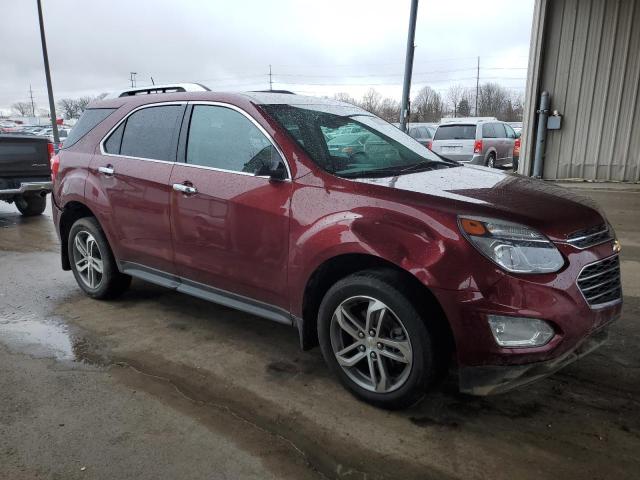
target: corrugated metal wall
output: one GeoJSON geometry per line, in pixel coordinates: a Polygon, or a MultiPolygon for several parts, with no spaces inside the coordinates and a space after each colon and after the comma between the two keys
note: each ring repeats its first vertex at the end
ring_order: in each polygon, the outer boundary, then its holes
{"type": "Polygon", "coordinates": [[[545,20],[542,67],[538,93],[545,90],[551,93],[551,110],[558,110],[563,116],[562,130],[548,132],[543,178],[552,179],[577,178],[599,180],[640,181],[640,0],[548,0],[545,20]]]}

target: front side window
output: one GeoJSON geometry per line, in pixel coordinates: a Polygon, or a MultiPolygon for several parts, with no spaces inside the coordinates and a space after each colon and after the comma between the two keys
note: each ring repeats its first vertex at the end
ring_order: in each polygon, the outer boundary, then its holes
{"type": "Polygon", "coordinates": [[[506,137],[511,139],[515,139],[516,138],[516,134],[514,129],[509,125],[508,124],[504,124],[504,127],[506,131],[506,137]]]}
{"type": "Polygon", "coordinates": [[[279,154],[267,137],[244,115],[232,109],[220,106],[196,105],[193,109],[189,129],[186,157],[186,163],[236,172],[250,173],[255,174],[262,165],[276,163],[281,161],[279,154]]]}
{"type": "MultiPolygon", "coordinates": [[[[164,105],[144,108],[135,112],[127,118],[122,135],[119,155],[167,161],[175,161],[176,151],[175,140],[184,108],[182,105],[164,105]]],[[[116,140],[110,147],[111,136],[104,146],[115,149],[116,140]]],[[[112,135],[112,137],[119,135],[117,130],[112,135]]]]}
{"type": "Polygon", "coordinates": [[[339,176],[354,177],[392,176],[415,171],[450,167],[452,163],[442,159],[423,146],[408,135],[383,120],[355,107],[345,107],[328,104],[308,105],[269,104],[261,106],[267,113],[286,129],[317,165],[329,172],[339,176]]]}

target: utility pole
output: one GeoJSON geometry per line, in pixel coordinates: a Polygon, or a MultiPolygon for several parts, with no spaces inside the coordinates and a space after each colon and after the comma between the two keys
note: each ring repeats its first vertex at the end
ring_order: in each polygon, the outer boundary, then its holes
{"type": "Polygon", "coordinates": [[[269,68],[269,90],[271,91],[273,90],[272,75],[272,67],[270,63],[269,68]]]}
{"type": "Polygon", "coordinates": [[[29,93],[30,95],[30,99],[32,110],[32,117],[35,117],[35,106],[34,102],[32,88],[30,83],[29,93]]]}
{"type": "Polygon", "coordinates": [[[55,146],[59,145],[59,135],[57,125],[57,119],[50,72],[48,57],[42,11],[41,0],[37,0],[38,13],[39,19],[40,33],[44,64],[46,79],[48,94],[50,113],[52,125],[52,130],[55,146]]]}
{"type": "Polygon", "coordinates": [[[131,88],[135,88],[136,86],[136,81],[135,77],[137,74],[137,72],[130,72],[130,76],[131,88]]]}
{"type": "Polygon", "coordinates": [[[410,111],[410,91],[415,45],[415,33],[417,14],[418,0],[412,0],[411,4],[406,54],[403,86],[402,103],[400,114],[400,130],[407,132],[407,123],[410,111]]]}
{"type": "Polygon", "coordinates": [[[479,87],[479,80],[480,62],[480,58],[478,55],[477,60],[477,70],[476,87],[475,108],[475,115],[477,118],[478,114],[478,107],[479,87]]]}

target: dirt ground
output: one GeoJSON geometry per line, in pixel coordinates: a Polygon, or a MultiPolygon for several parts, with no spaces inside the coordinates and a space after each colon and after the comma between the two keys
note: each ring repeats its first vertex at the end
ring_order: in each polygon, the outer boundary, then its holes
{"type": "Polygon", "coordinates": [[[80,293],[71,273],[60,270],[57,241],[49,215],[23,220],[11,205],[0,205],[0,479],[267,479],[271,478],[404,479],[640,479],[640,211],[640,188],[572,185],[600,202],[621,238],[625,307],[607,345],[541,382],[504,395],[480,398],[456,394],[454,375],[420,404],[404,412],[385,412],[356,401],[328,374],[318,349],[300,352],[296,330],[138,281],[120,300],[104,302],[92,300],[80,293]]]}

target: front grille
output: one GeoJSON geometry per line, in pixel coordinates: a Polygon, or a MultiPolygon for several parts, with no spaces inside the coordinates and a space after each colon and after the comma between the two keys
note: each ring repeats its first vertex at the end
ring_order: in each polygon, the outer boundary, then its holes
{"type": "Polygon", "coordinates": [[[611,231],[605,223],[574,232],[568,236],[567,242],[576,247],[582,249],[590,247],[613,239],[611,231]]]}
{"type": "Polygon", "coordinates": [[[616,255],[586,266],[582,270],[578,278],[577,283],[588,304],[592,307],[599,306],[622,298],[619,258],[616,255]]]}

